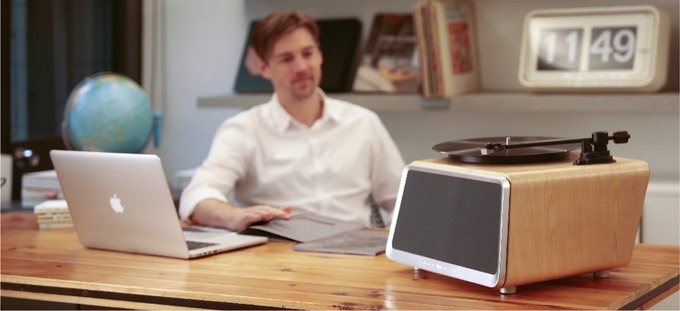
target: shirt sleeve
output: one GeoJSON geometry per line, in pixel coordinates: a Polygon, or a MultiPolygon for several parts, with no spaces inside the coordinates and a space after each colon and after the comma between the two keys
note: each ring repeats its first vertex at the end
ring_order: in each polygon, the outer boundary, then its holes
{"type": "Polygon", "coordinates": [[[248,163],[249,155],[253,150],[251,134],[244,122],[240,122],[241,118],[236,116],[222,123],[215,134],[208,156],[197,169],[189,184],[182,192],[179,204],[179,214],[182,219],[188,219],[199,202],[205,199],[212,198],[227,202],[236,182],[244,176],[248,163]]]}
{"type": "Polygon", "coordinates": [[[371,193],[376,203],[384,210],[390,212],[394,210],[398,193],[401,175],[405,165],[403,158],[398,148],[385,127],[377,115],[373,114],[375,120],[373,125],[374,143],[371,145],[373,149],[371,155],[371,177],[372,189],[371,193]]]}

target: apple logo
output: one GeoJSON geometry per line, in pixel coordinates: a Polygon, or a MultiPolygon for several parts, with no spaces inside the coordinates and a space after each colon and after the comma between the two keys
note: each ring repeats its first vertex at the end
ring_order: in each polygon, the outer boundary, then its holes
{"type": "Polygon", "coordinates": [[[124,212],[124,208],[121,204],[121,200],[118,196],[117,198],[117,194],[114,194],[109,200],[110,205],[112,209],[113,209],[115,213],[122,213],[124,212]]]}

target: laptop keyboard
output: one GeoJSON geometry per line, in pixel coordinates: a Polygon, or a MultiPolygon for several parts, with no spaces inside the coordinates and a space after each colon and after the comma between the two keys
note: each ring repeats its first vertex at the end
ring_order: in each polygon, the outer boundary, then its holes
{"type": "Polygon", "coordinates": [[[217,245],[217,243],[200,242],[194,241],[186,241],[187,245],[189,250],[192,250],[205,247],[217,245]]]}

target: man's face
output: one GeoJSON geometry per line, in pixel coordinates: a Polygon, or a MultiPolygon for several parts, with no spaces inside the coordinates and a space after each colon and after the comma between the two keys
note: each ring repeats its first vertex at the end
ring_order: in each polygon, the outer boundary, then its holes
{"type": "Polygon", "coordinates": [[[267,63],[264,67],[262,75],[271,81],[276,92],[283,97],[295,100],[301,100],[306,99],[314,94],[321,78],[321,65],[323,61],[321,53],[312,36],[306,28],[299,28],[281,37],[274,44],[267,63]]]}

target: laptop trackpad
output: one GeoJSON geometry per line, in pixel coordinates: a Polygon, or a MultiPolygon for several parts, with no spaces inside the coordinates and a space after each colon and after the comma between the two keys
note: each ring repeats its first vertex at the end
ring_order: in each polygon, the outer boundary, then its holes
{"type": "Polygon", "coordinates": [[[225,238],[237,234],[231,231],[218,229],[205,230],[200,227],[199,228],[191,227],[186,227],[182,229],[186,240],[198,241],[203,242],[211,242],[215,243],[225,239],[225,238]]]}

